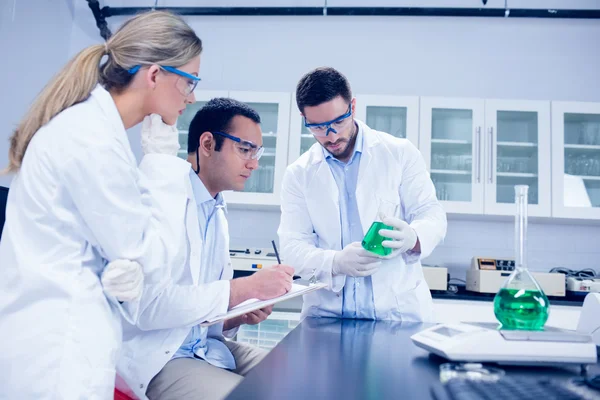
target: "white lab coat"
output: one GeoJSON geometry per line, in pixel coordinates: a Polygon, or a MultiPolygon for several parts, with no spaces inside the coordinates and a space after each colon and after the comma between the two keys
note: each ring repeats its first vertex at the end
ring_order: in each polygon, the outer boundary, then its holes
{"type": "MultiPolygon", "coordinates": [[[[172,242],[173,230],[168,223],[180,217],[186,204],[176,205],[176,187],[170,180],[157,177],[153,185],[166,187],[158,193],[149,192],[139,171],[118,111],[109,93],[98,85],[87,100],[62,112],[36,133],[27,150],[20,170],[13,180],[8,198],[6,217],[0,251],[0,399],[108,399],[113,397],[116,364],[121,342],[120,312],[130,321],[135,322],[151,300],[162,291],[166,282],[161,270],[178,250],[179,243],[172,242]],[[121,304],[104,296],[99,277],[107,262],[117,259],[137,260],[143,265],[148,289],[146,300],[121,304]]],[[[158,157],[166,174],[174,166],[188,163],[173,156],[158,157]]]]}
{"type": "MultiPolygon", "coordinates": [[[[123,348],[117,369],[118,373],[117,388],[123,392],[141,399],[146,399],[145,393],[150,380],[159,373],[180,347],[193,326],[215,316],[225,313],[229,307],[230,287],[229,280],[233,278],[233,270],[229,255],[229,243],[228,226],[224,211],[220,209],[216,210],[215,217],[223,235],[218,242],[223,244],[223,248],[215,251],[222,251],[225,262],[220,280],[209,283],[199,282],[203,243],[199,225],[196,202],[189,176],[191,165],[186,162],[186,166],[171,172],[171,179],[177,187],[178,199],[177,204],[184,202],[185,217],[172,221],[172,225],[177,227],[179,234],[176,240],[186,244],[169,266],[170,283],[164,291],[141,315],[137,327],[124,321],[123,348]]],[[[164,175],[161,163],[155,161],[154,155],[146,155],[139,167],[150,179],[164,175]]],[[[223,338],[223,323],[211,325],[208,329],[208,337],[223,338]]],[[[238,329],[233,329],[224,333],[228,337],[233,337],[238,329]]]]}
{"type": "MultiPolygon", "coordinates": [[[[421,255],[407,254],[383,261],[381,267],[372,277],[374,303],[377,319],[408,321],[428,321],[432,319],[432,302],[430,293],[422,272],[420,258],[428,256],[445,235],[447,226],[446,215],[436,197],[435,190],[422,157],[417,148],[406,139],[398,139],[386,133],[376,131],[357,120],[363,132],[363,151],[360,162],[356,194],[357,204],[363,232],[367,232],[376,215],[378,206],[375,196],[401,204],[400,218],[408,222],[418,235],[421,248],[421,255]]],[[[295,268],[295,273],[305,278],[311,277],[314,271],[317,279],[329,285],[329,290],[316,291],[304,296],[302,316],[341,317],[343,297],[341,291],[345,283],[345,275],[332,276],[332,264],[335,252],[341,249],[341,226],[337,186],[321,147],[317,142],[295,162],[288,167],[284,176],[281,197],[281,220],[278,232],[280,240],[282,260],[295,268]]]]}

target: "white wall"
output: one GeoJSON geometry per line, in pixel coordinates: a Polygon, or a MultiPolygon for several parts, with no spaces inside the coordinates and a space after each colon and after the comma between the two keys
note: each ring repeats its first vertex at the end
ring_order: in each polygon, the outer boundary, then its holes
{"type": "MultiPolygon", "coordinates": [[[[46,83],[66,61],[69,51],[74,9],[72,0],[1,0],[0,5],[0,52],[1,56],[0,69],[0,85],[2,92],[0,99],[0,170],[8,165],[8,139],[32,101],[46,83]]],[[[0,186],[7,186],[10,181],[9,176],[0,176],[0,186]]]]}
{"type": "MultiPolygon", "coordinates": [[[[600,21],[454,18],[342,17],[187,17],[203,40],[205,48],[200,74],[202,89],[218,89],[292,92],[299,77],[308,70],[320,65],[337,67],[349,77],[355,93],[490,98],[600,101],[600,54],[597,43],[600,38],[600,21]]],[[[530,223],[530,260],[533,269],[544,270],[558,265],[574,268],[594,266],[600,254],[597,243],[600,233],[599,226],[530,223]]],[[[509,222],[450,220],[447,240],[426,262],[448,266],[460,275],[473,255],[509,257],[512,253],[512,226],[509,222]]],[[[280,212],[230,209],[229,215],[232,245],[267,247],[276,234],[280,212]]],[[[74,23],[68,51],[71,56],[85,46],[102,41],[85,1],[76,2],[74,23]]],[[[46,49],[43,72],[55,68],[65,60],[60,51],[69,37],[62,29],[55,29],[44,41],[46,49]]],[[[21,103],[27,103],[47,78],[47,74],[32,82],[28,81],[27,95],[19,94],[21,103]]],[[[105,1],[114,6],[126,5],[148,6],[152,1],[105,1]]],[[[191,1],[161,0],[159,6],[190,6],[191,1]]],[[[0,79],[7,80],[13,94],[21,89],[18,81],[1,74],[0,79]]],[[[319,5],[320,1],[289,1],[285,5],[319,5]]],[[[134,131],[130,137],[135,151],[139,157],[138,134],[134,131]]],[[[25,36],[29,45],[34,44],[33,35],[15,26],[25,36]]],[[[581,0],[562,4],[589,6],[591,1],[581,0]]],[[[461,4],[479,7],[479,0],[464,0],[461,4]]],[[[109,18],[113,31],[123,18],[109,18]]],[[[27,46],[13,46],[11,52],[24,53],[27,46]]],[[[11,115],[21,114],[23,107],[12,106],[11,115]]],[[[429,0],[427,5],[439,5],[445,2],[429,0]]],[[[31,20],[44,20],[36,11],[31,20]]],[[[6,152],[0,143],[0,162],[6,152]]],[[[554,0],[552,6],[556,7],[562,0],[554,0]]],[[[35,69],[31,60],[25,67],[35,69]]],[[[13,66],[13,73],[23,68],[13,66]]],[[[42,5],[50,1],[35,0],[42,5]]]]}

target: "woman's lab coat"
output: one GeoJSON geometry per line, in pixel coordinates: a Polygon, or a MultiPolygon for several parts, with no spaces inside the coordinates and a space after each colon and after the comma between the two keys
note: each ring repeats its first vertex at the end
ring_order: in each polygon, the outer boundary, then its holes
{"type": "MultiPolygon", "coordinates": [[[[36,133],[27,150],[21,168],[12,182],[7,205],[6,220],[0,248],[0,399],[112,399],[115,379],[115,367],[121,343],[120,313],[129,321],[135,322],[148,305],[163,289],[166,281],[162,269],[177,251],[178,243],[172,242],[173,230],[169,223],[183,218],[185,202],[177,203],[177,186],[155,195],[148,190],[138,169],[119,113],[109,93],[98,85],[89,99],[62,112],[36,133]],[[138,260],[145,270],[146,300],[121,304],[104,296],[99,277],[107,262],[117,259],[138,260]]],[[[163,163],[165,178],[154,185],[172,186],[167,176],[170,168],[187,162],[172,156],[157,156],[163,163]]]]}
{"type": "MultiPolygon", "coordinates": [[[[407,254],[383,261],[378,271],[372,277],[373,297],[377,319],[408,321],[428,321],[432,319],[432,299],[421,268],[420,258],[428,256],[445,236],[447,224],[445,212],[436,198],[435,190],[420,153],[415,146],[405,139],[398,139],[389,134],[373,130],[360,121],[356,121],[363,132],[364,144],[360,162],[356,196],[363,233],[367,232],[371,224],[375,220],[378,206],[376,196],[400,204],[400,218],[408,222],[418,235],[422,254],[407,254]]],[[[335,252],[341,249],[341,227],[337,184],[326,161],[321,147],[317,142],[294,163],[287,168],[283,181],[281,199],[282,216],[278,232],[281,246],[282,261],[296,268],[295,273],[305,278],[311,277],[314,271],[318,281],[329,283],[329,290],[319,290],[304,296],[302,316],[341,317],[343,296],[341,291],[345,283],[345,275],[332,276],[332,264],[335,252]]]]}

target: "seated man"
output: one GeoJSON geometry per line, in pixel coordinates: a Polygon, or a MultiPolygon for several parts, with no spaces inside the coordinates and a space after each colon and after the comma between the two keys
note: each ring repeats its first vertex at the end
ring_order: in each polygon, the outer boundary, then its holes
{"type": "MultiPolygon", "coordinates": [[[[147,309],[143,310],[137,327],[124,322],[123,347],[117,370],[119,375],[138,398],[157,399],[216,399],[225,397],[242,379],[245,374],[265,356],[265,350],[223,339],[234,336],[240,324],[256,324],[266,319],[271,312],[272,307],[260,310],[208,327],[200,327],[200,323],[229,309],[250,298],[267,299],[279,296],[290,290],[292,284],[293,268],[282,265],[260,270],[251,276],[234,279],[229,252],[229,234],[225,214],[226,208],[221,192],[225,190],[243,190],[246,181],[257,167],[263,149],[259,114],[246,105],[233,99],[218,98],[210,101],[196,114],[189,128],[188,159],[193,168],[173,173],[173,179],[181,181],[182,204],[175,205],[186,207],[186,215],[181,227],[181,243],[187,243],[187,249],[179,262],[169,266],[170,285],[147,309]]],[[[149,131],[164,130],[176,135],[175,128],[165,125],[157,115],[145,120],[142,130],[142,145],[145,155],[140,167],[150,180],[153,176],[153,169],[159,168],[160,163],[153,162],[158,153],[173,152],[158,142],[152,142],[152,138],[166,135],[149,135],[149,131]]],[[[128,392],[117,380],[117,389],[128,392]]]]}

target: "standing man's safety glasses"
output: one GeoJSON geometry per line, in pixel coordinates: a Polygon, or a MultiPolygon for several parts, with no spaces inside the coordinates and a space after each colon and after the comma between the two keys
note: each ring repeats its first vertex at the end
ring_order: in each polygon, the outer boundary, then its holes
{"type": "Polygon", "coordinates": [[[352,114],[352,103],[350,103],[348,107],[348,111],[344,114],[330,121],[321,123],[307,123],[304,117],[304,125],[314,136],[321,137],[326,137],[331,132],[336,134],[344,129],[348,126],[352,119],[350,118],[352,114]]]}

